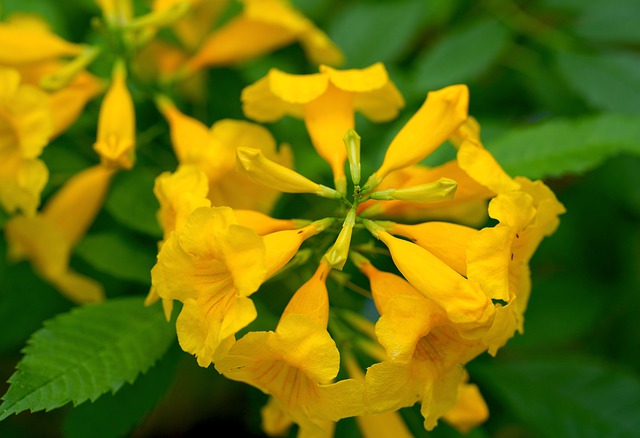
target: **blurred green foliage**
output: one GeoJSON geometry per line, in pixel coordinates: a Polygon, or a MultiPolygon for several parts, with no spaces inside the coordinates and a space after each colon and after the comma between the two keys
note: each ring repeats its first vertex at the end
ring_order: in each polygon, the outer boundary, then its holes
{"type": "MultiPolygon", "coordinates": [[[[348,67],[363,67],[382,60],[406,98],[407,106],[397,121],[376,125],[359,118],[357,128],[362,138],[364,173],[377,166],[390,139],[424,100],[427,92],[452,83],[468,83],[471,93],[470,113],[481,122],[484,142],[510,174],[545,179],[568,209],[556,234],[545,240],[532,261],[533,290],[523,336],[517,336],[494,358],[482,356],[469,365],[471,380],[479,384],[492,412],[489,420],[468,437],[637,437],[640,417],[640,192],[640,4],[637,0],[534,0],[519,2],[504,0],[298,0],[293,2],[344,50],[348,67]]],[[[233,427],[235,436],[260,436],[258,412],[266,397],[253,388],[223,379],[212,369],[201,369],[174,345],[149,372],[114,394],[71,410],[70,405],[48,413],[23,413],[0,422],[0,436],[15,437],[99,436],[103,437],[198,436],[233,427]]],[[[158,205],[151,191],[155,175],[176,168],[166,125],[143,90],[134,88],[139,138],[136,170],[118,175],[102,212],[75,252],[72,266],[101,280],[110,299],[125,295],[143,297],[149,290],[148,272],[161,231],[154,216],[158,205]]],[[[8,380],[29,337],[43,322],[69,310],[70,304],[34,275],[28,264],[6,265],[6,243],[0,237],[0,381],[8,380]]],[[[193,115],[208,124],[223,118],[243,118],[239,99],[242,88],[276,67],[295,73],[313,72],[297,45],[240,66],[210,71],[203,100],[190,104],[193,115]]],[[[43,157],[52,174],[45,197],[77,171],[96,161],[92,148],[99,101],[93,101],[71,130],[46,147],[43,157]]],[[[99,12],[91,1],[4,0],[0,2],[0,18],[22,11],[42,14],[58,34],[77,42],[95,39],[89,18],[99,12]]],[[[297,170],[309,177],[331,183],[329,168],[317,158],[301,121],[286,119],[268,126],[278,141],[295,145],[297,170]]],[[[324,207],[301,198],[291,204],[285,195],[274,212],[281,217],[317,217],[312,210],[324,207]]],[[[417,436],[454,437],[459,434],[445,424],[426,434],[418,410],[406,408],[401,412],[417,436]]],[[[262,302],[258,293],[256,302],[261,314],[276,313],[286,302],[262,302]]],[[[338,423],[338,436],[358,437],[353,419],[338,423]]],[[[294,288],[304,280],[299,272],[286,279],[294,288]]],[[[88,396],[69,393],[64,401],[88,396]]],[[[7,217],[0,211],[0,225],[7,217]]],[[[37,337],[29,348],[37,348],[37,337]]]]}

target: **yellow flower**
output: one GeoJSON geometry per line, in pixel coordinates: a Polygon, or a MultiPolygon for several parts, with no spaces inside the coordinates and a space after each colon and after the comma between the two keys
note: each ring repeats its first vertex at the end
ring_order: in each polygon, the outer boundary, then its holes
{"type": "Polygon", "coordinates": [[[267,129],[249,122],[226,119],[217,122],[209,129],[201,122],[180,112],[172,102],[165,98],[159,98],[157,102],[161,111],[169,123],[173,148],[181,165],[193,165],[206,173],[209,181],[209,191],[208,196],[214,205],[227,205],[233,208],[255,210],[265,213],[269,213],[281,193],[274,190],[255,183],[244,174],[236,170],[236,149],[246,146],[259,149],[268,158],[285,167],[291,167],[293,161],[290,148],[284,144],[277,151],[275,141],[267,129]]]}
{"type": "Polygon", "coordinates": [[[18,66],[68,56],[77,56],[84,50],[83,46],[65,41],[48,30],[41,20],[35,20],[28,16],[17,16],[7,23],[0,23],[0,47],[4,48],[0,53],[0,65],[18,66]]]}
{"type": "Polygon", "coordinates": [[[240,225],[253,229],[258,234],[262,236],[279,231],[295,229],[309,225],[310,221],[297,219],[279,219],[273,218],[265,214],[252,210],[244,210],[236,209],[234,211],[240,225]]]}
{"type": "Polygon", "coordinates": [[[19,210],[28,215],[33,215],[40,203],[40,194],[48,178],[47,168],[38,158],[47,144],[52,130],[51,111],[45,94],[34,87],[20,84],[20,75],[16,70],[0,67],[0,203],[7,212],[12,213],[19,210]]]}
{"type": "Polygon", "coordinates": [[[496,309],[496,316],[493,325],[483,340],[489,347],[489,353],[493,355],[512,337],[515,331],[523,332],[524,313],[528,303],[531,287],[529,261],[544,237],[552,234],[559,225],[558,215],[565,212],[564,206],[558,201],[552,191],[541,181],[532,182],[525,178],[515,178],[522,190],[501,194],[492,200],[489,206],[489,215],[500,222],[494,227],[480,230],[474,238],[469,241],[467,256],[468,265],[467,272],[469,278],[478,282],[491,298],[504,301],[505,305],[496,309]]]}
{"type": "Polygon", "coordinates": [[[364,185],[364,190],[372,190],[377,187],[388,174],[396,170],[404,168],[417,163],[431,153],[454,133],[467,118],[468,96],[468,88],[463,85],[454,85],[430,93],[422,106],[399,132],[388,147],[382,164],[378,170],[372,174],[364,185]],[[424,134],[424,129],[428,129],[428,135],[424,134]]]}
{"type": "Polygon", "coordinates": [[[364,410],[363,386],[360,381],[349,379],[333,383],[338,373],[340,360],[338,349],[326,329],[329,307],[325,280],[330,267],[322,262],[315,275],[296,292],[284,312],[274,332],[250,332],[233,345],[226,356],[216,362],[216,369],[230,379],[249,383],[272,397],[273,401],[289,419],[299,425],[300,429],[313,436],[323,436],[334,427],[331,423],[343,418],[361,414],[364,410]]]}
{"type": "Polygon", "coordinates": [[[303,118],[314,146],[321,157],[331,165],[337,190],[346,193],[346,178],[344,174],[344,165],[348,155],[342,139],[348,130],[354,128],[356,110],[360,112],[370,119],[377,122],[386,121],[396,117],[399,111],[405,105],[402,96],[390,80],[384,66],[379,63],[364,69],[339,71],[323,65],[320,66],[320,73],[308,75],[292,75],[272,68],[265,77],[243,90],[242,97],[244,111],[247,117],[262,122],[270,122],[275,121],[287,115],[303,118]]]}
{"type": "Polygon", "coordinates": [[[94,146],[95,151],[99,154],[104,164],[124,169],[131,169],[135,161],[135,112],[132,98],[126,84],[126,72],[124,64],[119,61],[115,65],[112,77],[112,83],[103,100],[99,113],[97,140],[94,146]]]}
{"type": "Polygon", "coordinates": [[[97,165],[86,169],[72,177],[45,205],[42,212],[33,217],[19,215],[12,218],[4,227],[9,247],[9,257],[14,260],[28,259],[38,274],[52,284],[71,300],[78,303],[83,303],[101,301],[104,297],[102,286],[90,278],[80,275],[69,268],[69,260],[74,245],[82,239],[103,204],[114,170],[101,165],[97,165]]]}
{"type": "Polygon", "coordinates": [[[371,366],[366,373],[366,394],[370,409],[378,412],[397,409],[420,401],[425,427],[429,431],[436,426],[438,420],[455,405],[457,389],[465,377],[462,366],[484,351],[485,347],[480,340],[467,340],[460,336],[456,326],[449,321],[447,315],[438,304],[424,296],[404,279],[394,274],[379,271],[365,259],[357,259],[359,269],[369,278],[374,301],[381,315],[375,327],[378,339],[387,352],[389,359],[371,366]]]}
{"type": "Polygon", "coordinates": [[[186,71],[193,72],[209,66],[221,66],[234,64],[257,57],[299,41],[311,61],[315,63],[338,64],[342,62],[342,53],[321,30],[296,10],[285,0],[243,0],[243,11],[208,36],[202,44],[197,52],[188,62],[186,71]]]}
{"type": "Polygon", "coordinates": [[[486,331],[494,316],[494,307],[490,299],[480,287],[474,282],[469,281],[444,262],[427,250],[411,242],[394,237],[377,224],[368,220],[364,220],[364,224],[371,233],[386,245],[396,266],[407,280],[422,294],[444,309],[449,319],[458,326],[460,333],[466,337],[476,337],[486,331]]]}
{"type": "MultiPolygon", "coordinates": [[[[154,186],[154,193],[160,205],[157,215],[157,219],[163,230],[163,239],[159,244],[160,248],[172,232],[180,233],[189,216],[198,207],[210,207],[210,202],[206,197],[208,189],[208,183],[205,173],[191,166],[183,166],[174,173],[164,172],[156,178],[154,186]]],[[[173,299],[162,299],[166,319],[170,320],[173,307],[173,299]]],[[[153,285],[145,301],[145,305],[150,305],[158,301],[159,297],[153,285]]]]}
{"type": "Polygon", "coordinates": [[[179,234],[172,233],[160,249],[157,263],[152,270],[152,285],[158,295],[164,299],[181,301],[183,306],[176,324],[178,339],[183,350],[195,355],[200,366],[206,367],[219,356],[223,355],[233,342],[235,333],[250,323],[257,316],[255,307],[249,296],[258,289],[265,277],[265,246],[262,239],[253,230],[238,225],[232,210],[227,207],[201,207],[192,212],[179,234]]]}

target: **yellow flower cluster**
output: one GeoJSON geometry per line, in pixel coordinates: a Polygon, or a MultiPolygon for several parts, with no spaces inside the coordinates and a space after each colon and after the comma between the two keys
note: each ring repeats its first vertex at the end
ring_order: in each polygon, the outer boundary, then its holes
{"type": "MultiPolygon", "coordinates": [[[[468,88],[458,84],[428,94],[425,102],[391,142],[379,168],[361,185],[360,138],[354,131],[356,110],[374,121],[386,121],[397,115],[404,101],[381,63],[361,70],[338,70],[322,65],[318,74],[292,75],[273,69],[241,94],[246,116],[265,123],[288,115],[303,119],[315,149],[333,170],[335,189],[316,183],[293,170],[274,153],[273,144],[264,148],[258,140],[233,142],[241,175],[269,192],[306,193],[338,201],[341,213],[309,223],[273,218],[255,211],[250,221],[246,209],[233,210],[213,194],[226,171],[223,151],[217,168],[187,164],[188,149],[211,143],[210,150],[219,150],[210,132],[179,114],[169,102],[160,102],[172,126],[174,146],[182,164],[176,173],[158,178],[157,192],[166,233],[152,276],[154,293],[164,299],[183,302],[176,328],[182,349],[195,355],[201,367],[211,364],[229,379],[245,382],[271,396],[263,411],[263,427],[269,434],[281,434],[295,422],[302,436],[332,436],[335,422],[355,415],[366,436],[411,436],[396,411],[420,402],[426,430],[432,430],[441,418],[465,432],[486,419],[488,412],[477,387],[469,381],[463,366],[485,351],[493,355],[523,326],[523,316],[530,293],[529,261],[542,239],[555,231],[564,208],[542,182],[508,176],[481,143],[479,125],[468,113],[468,88]],[[318,270],[291,297],[274,331],[250,331],[235,339],[259,315],[250,297],[285,266],[308,238],[320,234],[333,234],[332,244],[307,242],[318,270]],[[368,279],[377,315],[372,321],[357,312],[331,307],[327,281],[333,273],[348,268],[347,261],[368,279]],[[457,150],[455,159],[434,168],[418,164],[447,140],[457,150]],[[377,239],[385,245],[394,269],[377,268],[367,255],[377,239]],[[367,231],[374,239],[371,244],[350,245],[367,231]],[[498,225],[477,229],[472,226],[485,221],[487,213],[498,225]],[[351,174],[353,194],[347,198],[346,161],[351,174]]],[[[234,182],[239,202],[245,185],[234,182]]]]}
{"type": "Polygon", "coordinates": [[[392,140],[378,169],[363,179],[361,157],[371,152],[356,131],[356,113],[374,122],[388,122],[402,111],[405,101],[380,62],[363,69],[337,70],[342,54],[322,31],[284,0],[241,0],[242,10],[222,20],[229,2],[221,0],[155,0],[147,13],[136,17],[130,0],[99,0],[106,42],[85,46],[62,40],[33,17],[17,16],[0,26],[0,49],[0,206],[11,216],[4,227],[12,260],[29,259],[37,273],[76,303],[104,300],[102,285],[69,267],[72,252],[99,214],[115,174],[136,167],[136,96],[131,82],[150,84],[148,95],[168,125],[177,168],[157,175],[154,192],[160,207],[156,216],[163,231],[145,305],[161,302],[169,321],[176,301],[180,303],[176,326],[179,343],[203,367],[211,366],[228,378],[250,384],[271,397],[261,412],[266,433],[281,436],[295,423],[301,437],[330,437],[338,420],[354,416],[365,436],[411,436],[397,410],[419,403],[427,431],[442,419],[464,432],[483,422],[489,414],[485,402],[463,367],[485,351],[494,356],[516,332],[521,332],[531,287],[529,262],[543,238],[555,232],[564,208],[544,182],[509,176],[483,146],[477,121],[468,114],[469,92],[465,85],[454,85],[428,93],[423,104],[392,140]],[[236,64],[297,42],[320,71],[304,76],[273,69],[241,93],[245,117],[264,124],[288,117],[302,119],[314,149],[332,170],[333,187],[315,182],[294,170],[293,147],[278,144],[266,127],[243,120],[221,119],[209,126],[182,111],[171,91],[197,101],[206,68],[236,64]],[[71,127],[89,101],[101,97],[94,147],[96,164],[75,175],[40,205],[49,172],[40,157],[44,147],[71,127]],[[272,331],[252,331],[250,324],[260,316],[252,296],[299,266],[311,267],[309,278],[292,293],[284,291],[288,301],[272,331]],[[282,193],[318,195],[337,204],[326,216],[309,220],[270,217],[282,193]],[[348,294],[347,277],[361,275],[373,312],[335,306],[336,293],[348,294]],[[103,52],[110,52],[112,67],[109,79],[97,78],[86,70],[103,52]],[[444,143],[455,150],[455,158],[435,167],[420,163],[444,143]],[[166,29],[174,35],[171,41],[161,37],[166,29]],[[497,224],[484,227],[488,216],[497,224]]]}

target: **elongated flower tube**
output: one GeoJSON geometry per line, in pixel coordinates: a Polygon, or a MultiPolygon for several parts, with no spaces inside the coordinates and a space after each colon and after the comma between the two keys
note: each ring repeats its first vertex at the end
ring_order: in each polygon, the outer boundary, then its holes
{"type": "Polygon", "coordinates": [[[476,337],[478,331],[486,331],[494,316],[494,308],[488,296],[474,283],[470,282],[441,260],[425,249],[411,242],[396,238],[372,221],[364,220],[364,224],[371,233],[388,247],[395,264],[409,282],[421,293],[426,297],[432,300],[445,310],[449,319],[453,322],[460,325],[461,332],[466,336],[476,337]],[[424,276],[423,272],[430,272],[424,276]]]}
{"type": "Polygon", "coordinates": [[[131,169],[135,161],[135,112],[132,98],[126,84],[126,72],[124,64],[119,61],[115,66],[112,75],[112,83],[103,100],[99,113],[97,140],[93,148],[99,155],[104,164],[123,169],[131,169]]]}
{"type": "Polygon", "coordinates": [[[45,205],[42,212],[33,217],[19,215],[12,218],[5,226],[5,232],[9,246],[9,258],[13,260],[29,260],[37,273],[57,288],[61,293],[74,302],[81,303],[97,302],[104,299],[104,293],[101,285],[90,278],[79,274],[68,267],[73,247],[83,237],[101,208],[115,170],[101,165],[96,165],[77,174],[64,185],[45,205]]]}
{"type": "Polygon", "coordinates": [[[245,226],[252,229],[262,236],[268,234],[278,231],[288,230],[300,228],[310,224],[310,221],[297,219],[278,219],[253,210],[244,210],[236,209],[234,211],[240,225],[245,226]]]}
{"type": "Polygon", "coordinates": [[[453,85],[437,91],[430,92],[422,106],[397,135],[387,149],[383,162],[379,169],[370,176],[363,188],[367,190],[373,190],[391,172],[417,163],[432,152],[453,134],[453,132],[467,119],[468,97],[468,88],[463,85],[453,85]],[[428,129],[428,135],[420,135],[425,129],[428,129]]]}
{"type": "Polygon", "coordinates": [[[251,332],[236,342],[227,355],[216,363],[216,369],[230,379],[246,382],[271,395],[273,400],[287,417],[312,436],[334,430],[331,423],[343,418],[360,414],[364,411],[363,386],[360,381],[349,379],[333,383],[339,369],[339,352],[326,329],[329,305],[325,281],[330,267],[322,262],[315,275],[296,292],[285,309],[275,332],[251,332]]]}
{"type": "Polygon", "coordinates": [[[40,194],[48,179],[48,169],[38,158],[47,144],[52,132],[52,118],[46,94],[32,86],[20,84],[20,75],[17,70],[0,67],[0,204],[7,212],[12,213],[19,210],[28,215],[33,215],[40,203],[40,194]]]}
{"type": "Polygon", "coordinates": [[[330,188],[312,181],[292,170],[276,163],[266,158],[260,150],[251,148],[238,148],[237,152],[238,166],[253,180],[271,188],[287,193],[312,193],[323,197],[337,199],[341,198],[342,194],[330,188]]]}
{"type": "Polygon", "coordinates": [[[262,213],[269,213],[280,195],[279,191],[254,182],[244,173],[236,169],[236,152],[238,148],[250,146],[260,150],[266,158],[282,166],[291,168],[293,160],[290,148],[286,145],[282,145],[278,149],[274,139],[267,129],[254,123],[238,120],[224,119],[215,123],[209,128],[198,120],[182,113],[171,101],[164,97],[158,97],[157,105],[169,124],[173,149],[181,165],[193,165],[206,173],[209,183],[208,197],[214,205],[226,205],[235,209],[256,210],[262,213]]]}
{"type": "Polygon", "coordinates": [[[334,177],[336,189],[342,193],[346,193],[346,180],[344,169],[347,153],[343,143],[343,139],[348,130],[354,128],[356,111],[360,112],[370,119],[378,122],[387,121],[395,117],[404,105],[404,100],[395,86],[390,80],[386,70],[380,62],[364,69],[337,70],[321,65],[320,73],[308,75],[292,75],[272,68],[265,77],[243,90],[242,97],[244,113],[247,117],[262,122],[271,122],[288,115],[304,119],[309,134],[313,144],[319,155],[330,164],[334,177]]]}
{"type": "Polygon", "coordinates": [[[162,246],[158,255],[158,260],[152,271],[152,286],[161,298],[181,301],[183,306],[176,323],[178,339],[183,350],[195,355],[200,366],[206,367],[218,357],[222,356],[234,341],[236,332],[254,320],[257,314],[255,307],[249,296],[255,292],[264,280],[266,272],[265,259],[265,246],[262,238],[252,230],[238,225],[232,210],[227,207],[202,207],[192,211],[180,234],[172,233],[162,246]]]}
{"type": "Polygon", "coordinates": [[[205,67],[231,65],[256,57],[299,41],[313,63],[338,64],[342,62],[342,53],[322,31],[285,1],[281,0],[243,0],[243,11],[208,36],[197,52],[188,62],[186,68],[186,72],[194,72],[205,67]]]}

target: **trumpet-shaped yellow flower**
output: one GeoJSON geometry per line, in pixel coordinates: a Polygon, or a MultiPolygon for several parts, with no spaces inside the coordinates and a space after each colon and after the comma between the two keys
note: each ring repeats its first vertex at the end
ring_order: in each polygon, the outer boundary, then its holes
{"type": "Polygon", "coordinates": [[[275,332],[250,332],[236,343],[225,357],[216,362],[216,369],[230,379],[246,382],[271,395],[273,401],[290,420],[296,423],[310,436],[325,436],[333,427],[331,423],[343,418],[361,414],[364,410],[363,387],[361,382],[351,379],[333,382],[337,375],[340,361],[338,349],[326,330],[329,306],[325,281],[330,267],[322,262],[315,275],[296,292],[283,313],[275,332]]]}
{"type": "Polygon", "coordinates": [[[333,172],[336,188],[344,194],[346,190],[346,180],[344,169],[347,153],[343,143],[343,138],[348,130],[354,128],[356,111],[360,112],[370,119],[377,122],[386,121],[396,117],[399,111],[404,105],[404,100],[395,86],[390,80],[386,70],[382,64],[378,63],[361,70],[356,69],[341,71],[322,65],[319,73],[308,75],[291,75],[273,68],[265,77],[243,90],[242,97],[244,111],[247,117],[262,122],[269,122],[277,120],[287,115],[303,118],[314,147],[322,158],[330,164],[333,172]]]}
{"type": "Polygon", "coordinates": [[[255,210],[268,214],[280,195],[279,191],[257,184],[243,173],[236,170],[236,152],[238,148],[248,146],[259,149],[265,157],[287,168],[292,166],[292,156],[290,148],[284,144],[277,150],[275,141],[267,129],[249,122],[226,119],[217,122],[209,129],[201,122],[180,112],[172,102],[165,98],[158,98],[158,105],[169,124],[173,148],[181,165],[192,165],[205,172],[209,181],[208,196],[213,205],[224,205],[239,209],[255,210]]]}
{"type": "Polygon", "coordinates": [[[227,207],[201,207],[193,211],[179,233],[172,233],[160,249],[157,263],[152,270],[152,286],[161,298],[181,301],[183,306],[176,324],[178,339],[183,350],[195,355],[200,366],[205,367],[226,351],[234,341],[234,334],[256,318],[256,309],[249,296],[258,289],[265,277],[265,246],[262,239],[253,230],[238,225],[232,210],[227,207]]]}
{"type": "Polygon", "coordinates": [[[494,323],[484,340],[489,347],[489,353],[493,355],[512,337],[516,330],[522,333],[524,314],[529,298],[531,286],[529,261],[543,238],[553,233],[559,225],[558,215],[565,212],[564,206],[558,201],[552,191],[540,181],[532,182],[525,178],[515,178],[522,190],[501,194],[492,200],[489,206],[489,215],[500,222],[494,227],[480,230],[474,238],[469,241],[467,256],[468,264],[467,273],[469,278],[478,282],[491,298],[506,301],[506,305],[497,309],[494,323]]]}
{"type": "Polygon", "coordinates": [[[386,350],[389,360],[378,363],[369,368],[366,375],[367,400],[374,411],[393,410],[420,402],[425,428],[431,431],[436,425],[438,420],[455,405],[457,389],[465,377],[462,366],[485,350],[481,340],[467,340],[460,336],[442,308],[433,301],[425,297],[407,281],[396,275],[378,270],[367,261],[360,260],[358,268],[369,278],[374,301],[381,315],[376,325],[376,333],[380,342],[386,350]]]}
{"type": "Polygon", "coordinates": [[[0,67],[0,205],[10,213],[19,210],[29,215],[33,215],[40,203],[40,194],[48,178],[47,168],[38,158],[48,142],[52,129],[51,113],[46,95],[33,86],[20,84],[20,75],[16,70],[0,67]]]}
{"type": "Polygon", "coordinates": [[[479,333],[485,333],[494,316],[494,306],[485,292],[474,282],[468,280],[460,275],[451,267],[427,250],[411,242],[394,237],[380,226],[368,220],[364,220],[365,225],[374,236],[382,241],[389,249],[394,262],[397,267],[407,280],[421,293],[446,311],[448,318],[454,323],[459,325],[460,333],[470,337],[477,337],[479,333]]]}
{"type": "Polygon", "coordinates": [[[312,62],[334,65],[342,62],[342,53],[321,30],[296,10],[285,0],[243,0],[243,11],[208,36],[202,44],[198,51],[188,62],[186,71],[193,72],[205,67],[231,65],[259,56],[299,41],[312,62]]]}
{"type": "Polygon", "coordinates": [[[41,20],[37,20],[27,16],[19,16],[6,23],[0,23],[0,47],[4,48],[0,53],[0,65],[11,66],[17,66],[69,56],[77,56],[84,50],[82,45],[71,43],[50,32],[41,20]]]}
{"type": "Polygon", "coordinates": [[[454,133],[467,117],[468,101],[468,88],[463,85],[454,85],[430,93],[421,107],[396,136],[388,148],[380,168],[370,176],[364,186],[364,190],[371,190],[377,187],[384,178],[390,173],[417,163],[431,153],[454,133]],[[428,129],[428,135],[424,135],[425,129],[428,129]]]}
{"type": "Polygon", "coordinates": [[[103,100],[99,113],[97,140],[94,146],[95,151],[99,154],[103,163],[115,167],[125,169],[131,169],[135,161],[135,112],[132,98],[126,84],[126,72],[123,62],[117,62],[112,75],[112,83],[103,100]]]}
{"type": "Polygon", "coordinates": [[[104,294],[101,285],[95,281],[79,274],[69,268],[69,262],[73,246],[83,237],[98,213],[105,198],[114,170],[101,165],[97,165],[84,170],[73,177],[45,204],[43,211],[34,217],[16,216],[6,224],[5,231],[9,247],[9,257],[14,260],[28,259],[37,273],[53,285],[72,301],[79,303],[95,302],[104,299],[104,294]]]}

